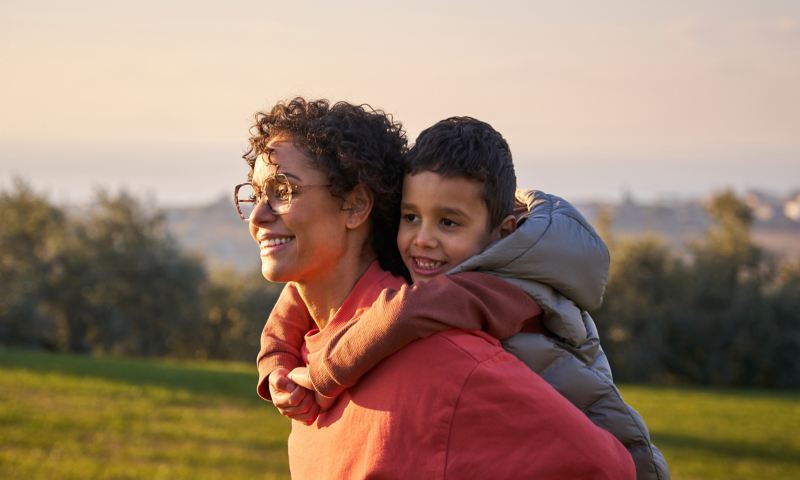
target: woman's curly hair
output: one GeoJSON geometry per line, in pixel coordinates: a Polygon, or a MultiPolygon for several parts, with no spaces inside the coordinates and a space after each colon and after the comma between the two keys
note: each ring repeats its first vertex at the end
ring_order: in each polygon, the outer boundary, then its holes
{"type": "Polygon", "coordinates": [[[250,168],[248,177],[252,178],[255,162],[259,155],[267,152],[267,145],[271,139],[284,135],[311,158],[317,168],[326,173],[334,196],[342,197],[360,183],[366,185],[375,196],[371,217],[371,241],[382,268],[396,274],[408,276],[396,246],[405,155],[407,148],[407,139],[401,124],[394,121],[390,115],[366,105],[355,105],[345,102],[338,102],[332,105],[326,100],[307,100],[299,96],[287,102],[279,102],[268,113],[257,112],[250,130],[249,149],[243,156],[250,168]]]}

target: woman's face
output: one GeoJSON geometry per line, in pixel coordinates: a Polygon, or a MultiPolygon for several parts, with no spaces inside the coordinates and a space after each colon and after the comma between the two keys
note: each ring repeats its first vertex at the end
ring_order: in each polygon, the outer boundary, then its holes
{"type": "Polygon", "coordinates": [[[279,216],[272,213],[265,201],[257,205],[250,218],[249,225],[250,234],[259,246],[263,275],[268,281],[281,282],[293,281],[304,282],[312,281],[332,271],[343,254],[346,247],[346,212],[342,210],[342,200],[332,196],[328,187],[320,186],[328,183],[327,176],[315,167],[310,159],[289,140],[276,138],[267,145],[271,151],[269,164],[266,155],[260,156],[255,163],[252,182],[256,188],[276,173],[283,173],[300,191],[293,194],[290,208],[287,212],[279,216]],[[304,185],[315,185],[304,189],[304,185]]]}

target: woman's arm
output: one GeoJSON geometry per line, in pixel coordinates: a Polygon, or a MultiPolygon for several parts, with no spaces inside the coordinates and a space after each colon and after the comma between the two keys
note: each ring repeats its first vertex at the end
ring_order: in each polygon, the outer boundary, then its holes
{"type": "Polygon", "coordinates": [[[483,330],[499,339],[510,337],[526,327],[532,331],[543,331],[537,317],[542,313],[539,305],[523,291],[496,276],[474,272],[467,272],[454,275],[443,275],[424,283],[403,286],[400,290],[387,290],[358,318],[340,330],[323,350],[309,357],[309,373],[315,389],[324,396],[334,397],[350,386],[382,360],[413,341],[449,329],[483,330]]]}

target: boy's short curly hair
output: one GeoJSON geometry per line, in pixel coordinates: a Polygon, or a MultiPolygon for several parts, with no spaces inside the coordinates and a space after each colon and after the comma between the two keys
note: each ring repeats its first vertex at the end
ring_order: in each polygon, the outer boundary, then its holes
{"type": "Polygon", "coordinates": [[[507,215],[513,214],[516,185],[516,178],[510,149],[505,139],[488,123],[466,116],[447,118],[422,131],[413,146],[409,151],[406,160],[406,173],[411,174],[427,171],[447,177],[462,177],[474,180],[482,183],[482,198],[489,211],[489,230],[496,228],[507,215]]]}
{"type": "Polygon", "coordinates": [[[407,148],[407,139],[401,124],[394,121],[390,115],[366,105],[355,105],[345,102],[338,102],[332,105],[325,99],[313,100],[297,97],[286,102],[279,102],[268,112],[257,112],[250,130],[249,149],[243,156],[250,168],[248,178],[252,178],[256,158],[267,151],[266,146],[272,138],[285,137],[309,156],[316,168],[326,173],[333,196],[342,197],[360,183],[366,185],[373,193],[374,203],[371,215],[371,241],[382,267],[396,274],[407,275],[396,246],[396,237],[398,229],[404,158],[407,148]]]}

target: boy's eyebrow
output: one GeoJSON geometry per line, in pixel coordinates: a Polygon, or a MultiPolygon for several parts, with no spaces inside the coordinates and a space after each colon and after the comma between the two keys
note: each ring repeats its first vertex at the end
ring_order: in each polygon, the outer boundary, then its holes
{"type": "Polygon", "coordinates": [[[469,215],[463,210],[453,207],[442,207],[437,209],[439,213],[453,215],[459,215],[465,217],[469,217],[469,215]]]}
{"type": "MultiPolygon", "coordinates": [[[[450,215],[456,215],[464,217],[470,217],[465,211],[455,207],[437,207],[436,210],[437,214],[450,215]]],[[[418,208],[415,204],[406,202],[401,202],[401,209],[414,210],[418,208]]]]}

